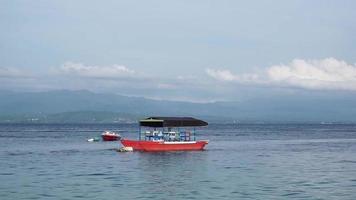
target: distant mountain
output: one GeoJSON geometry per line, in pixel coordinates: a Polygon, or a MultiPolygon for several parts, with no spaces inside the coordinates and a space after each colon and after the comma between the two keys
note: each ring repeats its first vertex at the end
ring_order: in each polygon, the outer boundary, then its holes
{"type": "Polygon", "coordinates": [[[186,102],[153,100],[139,97],[130,97],[112,94],[99,94],[86,91],[70,91],[63,90],[59,91],[18,93],[12,92],[0,92],[0,110],[2,115],[7,114],[39,114],[41,113],[50,114],[66,112],[89,111],[99,111],[123,113],[129,113],[135,115],[190,115],[195,113],[204,115],[214,111],[214,107],[211,107],[211,104],[202,104],[186,102]],[[207,108],[211,109],[207,113],[207,108]]]}
{"type": "Polygon", "coordinates": [[[34,114],[20,114],[4,115],[0,116],[0,122],[6,122],[29,123],[136,123],[139,116],[129,114],[121,113],[110,112],[100,111],[77,111],[73,112],[67,112],[52,114],[46,114],[42,113],[34,114]]]}
{"type": "Polygon", "coordinates": [[[146,116],[158,115],[191,116],[206,116],[207,119],[219,116],[219,109],[211,104],[202,104],[186,102],[153,100],[139,97],[130,97],[112,94],[99,94],[86,91],[70,91],[62,90],[60,91],[38,92],[32,92],[20,93],[4,91],[0,93],[0,121],[15,122],[13,121],[48,122],[69,122],[67,121],[76,122],[89,121],[104,122],[125,121],[129,121],[146,116]],[[121,118],[119,121],[115,118],[121,118]],[[210,116],[211,112],[214,115],[210,116]]]}
{"type": "Polygon", "coordinates": [[[113,94],[100,94],[87,91],[70,91],[63,90],[59,91],[39,92],[25,92],[21,93],[17,92],[0,91],[0,122],[56,122],[60,123],[71,122],[132,122],[142,117],[159,115],[168,116],[193,116],[198,117],[215,122],[231,122],[235,121],[244,122],[356,122],[356,103],[355,98],[351,97],[337,96],[327,98],[318,96],[310,97],[306,97],[293,95],[287,96],[282,96],[264,97],[235,102],[198,103],[158,100],[154,100],[138,97],[130,97],[113,94]]]}

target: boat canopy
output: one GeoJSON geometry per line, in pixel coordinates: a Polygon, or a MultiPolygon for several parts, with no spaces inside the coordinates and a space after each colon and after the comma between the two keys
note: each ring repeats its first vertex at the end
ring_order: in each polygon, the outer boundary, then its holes
{"type": "Polygon", "coordinates": [[[208,124],[207,122],[197,119],[190,117],[148,117],[148,118],[141,120],[140,121],[140,126],[153,127],[186,127],[203,126],[207,126],[208,124]]]}

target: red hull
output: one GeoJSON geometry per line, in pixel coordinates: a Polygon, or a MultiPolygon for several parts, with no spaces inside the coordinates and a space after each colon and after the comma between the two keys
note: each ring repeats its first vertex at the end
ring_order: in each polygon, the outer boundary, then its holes
{"type": "Polygon", "coordinates": [[[122,145],[126,147],[131,147],[135,150],[144,151],[184,151],[199,150],[203,150],[206,144],[208,144],[208,141],[200,141],[180,142],[175,142],[155,141],[147,141],[127,140],[123,140],[125,139],[121,140],[122,145]]]}
{"type": "Polygon", "coordinates": [[[109,135],[102,135],[103,142],[104,141],[116,141],[120,139],[120,137],[119,136],[109,135]]]}

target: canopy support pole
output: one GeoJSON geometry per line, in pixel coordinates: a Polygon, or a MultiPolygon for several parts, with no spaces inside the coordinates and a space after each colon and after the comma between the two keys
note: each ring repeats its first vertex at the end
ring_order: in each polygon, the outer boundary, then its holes
{"type": "Polygon", "coordinates": [[[139,124],[139,136],[138,140],[141,140],[141,126],[139,124]]]}
{"type": "Polygon", "coordinates": [[[194,126],[193,131],[193,137],[195,142],[196,140],[196,135],[195,137],[196,132],[195,134],[196,130],[196,128],[194,126]]]}

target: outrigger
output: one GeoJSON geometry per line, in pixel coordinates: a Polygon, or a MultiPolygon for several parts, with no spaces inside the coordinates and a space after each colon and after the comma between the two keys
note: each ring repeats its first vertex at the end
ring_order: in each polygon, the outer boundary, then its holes
{"type": "Polygon", "coordinates": [[[209,124],[204,121],[190,117],[149,117],[139,121],[139,133],[138,140],[132,140],[122,139],[121,142],[124,147],[131,147],[135,150],[144,151],[180,151],[199,150],[203,150],[205,146],[210,141],[206,140],[196,140],[196,127],[201,126],[206,126],[209,124]]]}

